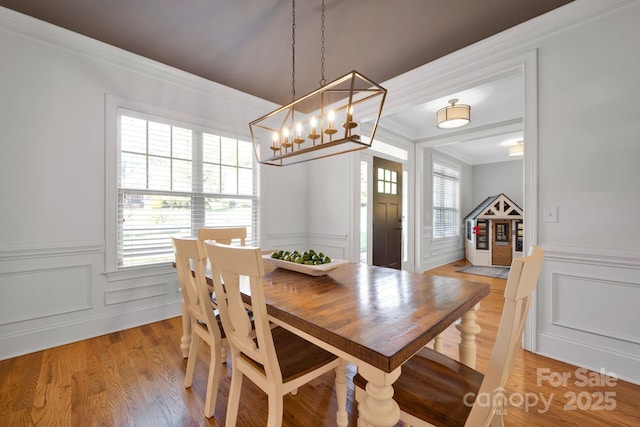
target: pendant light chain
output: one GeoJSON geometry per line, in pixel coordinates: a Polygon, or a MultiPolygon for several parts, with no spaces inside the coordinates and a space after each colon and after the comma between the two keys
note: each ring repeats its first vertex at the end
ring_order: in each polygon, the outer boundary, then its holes
{"type": "Polygon", "coordinates": [[[319,83],[322,88],[326,83],[324,66],[325,64],[325,60],[324,56],[325,50],[325,5],[324,0],[322,0],[321,11],[321,79],[319,83]]]}
{"type": "MultiPolygon", "coordinates": [[[[291,50],[291,88],[292,102],[278,107],[271,112],[249,123],[254,151],[257,162],[262,165],[284,166],[296,164],[356,151],[371,147],[386,96],[387,90],[354,70],[330,82],[325,80],[325,49],[326,13],[325,0],[312,0],[313,3],[321,2],[321,35],[320,88],[306,94],[296,100],[296,0],[291,0],[291,50]],[[361,111],[377,111],[377,116],[371,119],[372,125],[363,129],[360,124],[361,111]],[[357,100],[358,110],[354,113],[353,105],[357,100]]],[[[309,16],[302,13],[306,30],[309,16]]],[[[310,5],[312,14],[317,13],[317,9],[310,5]]],[[[303,60],[307,60],[307,56],[303,55],[303,60]]]]}
{"type": "Polygon", "coordinates": [[[296,92],[295,89],[295,31],[296,27],[295,18],[295,0],[292,0],[292,91],[291,89],[292,97],[292,101],[294,101],[296,92]]]}

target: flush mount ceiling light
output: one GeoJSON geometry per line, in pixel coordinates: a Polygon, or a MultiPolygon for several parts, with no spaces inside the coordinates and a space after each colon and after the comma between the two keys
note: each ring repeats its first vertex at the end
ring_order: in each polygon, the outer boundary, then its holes
{"type": "Polygon", "coordinates": [[[456,105],[459,100],[457,99],[452,99],[448,101],[450,105],[437,111],[437,127],[441,129],[451,129],[464,126],[470,123],[470,106],[462,104],[456,105]]]}
{"type": "Polygon", "coordinates": [[[295,93],[295,0],[292,0],[292,23],[292,102],[273,111],[249,124],[256,157],[259,163],[278,166],[284,166],[368,148],[372,145],[386,95],[387,90],[355,70],[327,84],[324,75],[324,34],[325,8],[323,0],[321,8],[321,73],[320,88],[296,100],[295,93]],[[372,124],[365,135],[361,125],[364,120],[372,124]]]}
{"type": "Polygon", "coordinates": [[[509,148],[509,156],[513,157],[518,156],[523,156],[524,154],[524,146],[523,141],[519,141],[514,145],[510,147],[509,148]]]}

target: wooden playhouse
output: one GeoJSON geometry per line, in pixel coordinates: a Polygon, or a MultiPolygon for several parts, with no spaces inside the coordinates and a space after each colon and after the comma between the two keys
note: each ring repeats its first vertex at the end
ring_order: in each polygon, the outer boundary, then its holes
{"type": "Polygon", "coordinates": [[[504,194],[500,194],[487,198],[470,213],[465,217],[465,257],[472,265],[489,266],[509,266],[512,260],[523,256],[523,210],[504,194]]]}

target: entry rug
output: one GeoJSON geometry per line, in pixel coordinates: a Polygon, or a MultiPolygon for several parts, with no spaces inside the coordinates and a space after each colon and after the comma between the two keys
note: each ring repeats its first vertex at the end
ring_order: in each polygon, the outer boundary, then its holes
{"type": "Polygon", "coordinates": [[[478,275],[507,279],[509,273],[510,267],[495,267],[479,266],[469,265],[461,269],[457,270],[457,272],[461,272],[478,275]]]}

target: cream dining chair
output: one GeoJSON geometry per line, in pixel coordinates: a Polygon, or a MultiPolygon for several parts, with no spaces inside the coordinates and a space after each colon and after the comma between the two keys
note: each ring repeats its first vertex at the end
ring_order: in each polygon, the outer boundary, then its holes
{"type": "Polygon", "coordinates": [[[235,241],[239,242],[241,246],[246,246],[247,230],[245,227],[215,227],[213,228],[200,228],[198,231],[198,239],[202,241],[210,240],[214,240],[219,243],[223,244],[230,245],[235,241]]]}
{"type": "MultiPolygon", "coordinates": [[[[210,228],[202,228],[198,229],[198,239],[203,242],[207,240],[213,240],[219,243],[229,245],[234,243],[238,243],[242,246],[246,246],[247,231],[245,227],[212,227],[210,228]]],[[[210,285],[210,291],[213,292],[213,287],[210,285]]]]}
{"type": "Polygon", "coordinates": [[[211,298],[206,281],[206,266],[207,258],[205,246],[200,240],[172,237],[179,281],[183,297],[183,319],[187,318],[190,323],[190,342],[187,366],[185,376],[185,388],[191,387],[200,343],[202,340],[210,346],[209,372],[205,402],[205,415],[208,419],[214,415],[219,380],[224,359],[222,348],[227,345],[226,338],[219,316],[215,315],[216,307],[211,298]]]}
{"type": "MultiPolygon", "coordinates": [[[[489,426],[503,426],[502,413],[500,409],[500,399],[489,399],[491,404],[486,404],[487,399],[475,400],[476,396],[494,396],[504,388],[511,369],[515,353],[520,343],[532,293],[535,290],[542,266],[544,253],[540,247],[533,247],[531,255],[513,260],[505,291],[505,302],[496,340],[486,375],[433,350],[426,348],[402,365],[400,378],[393,384],[395,400],[400,408],[400,418],[406,426],[439,426],[446,427],[465,426],[470,427],[489,426]]],[[[364,397],[365,379],[359,375],[355,375],[354,380],[356,391],[356,399],[359,403],[364,397]]]]}
{"type": "MultiPolygon", "coordinates": [[[[222,244],[229,245],[236,243],[238,243],[242,246],[246,246],[247,230],[245,227],[215,227],[211,228],[200,228],[198,231],[198,237],[201,241],[212,240],[222,244]]],[[[266,273],[273,270],[276,268],[272,264],[268,263],[264,265],[266,273]]],[[[263,251],[263,253],[271,253],[274,251],[263,251]]]]}
{"type": "MultiPolygon", "coordinates": [[[[230,244],[235,241],[239,242],[243,247],[246,243],[247,232],[245,227],[221,227],[219,228],[200,228],[198,231],[198,238],[202,243],[206,240],[215,240],[225,244],[230,244]]],[[[190,321],[184,300],[182,300],[182,308],[183,335],[181,339],[181,350],[183,354],[183,358],[187,358],[189,352],[191,341],[191,336],[190,321]]],[[[222,351],[222,360],[225,361],[227,356],[226,346],[222,351]]],[[[209,292],[213,294],[213,287],[209,285],[209,292]]]]}
{"type": "MultiPolygon", "coordinates": [[[[261,278],[265,272],[260,248],[230,246],[208,241],[206,246],[212,270],[212,276],[221,318],[230,344],[233,368],[227,409],[226,426],[236,426],[243,379],[245,375],[268,395],[268,414],[267,427],[280,427],[283,419],[283,396],[299,387],[341,365],[341,359],[281,327],[271,327],[268,318],[261,278]],[[241,297],[240,284],[240,276],[246,276],[249,282],[251,295],[251,303],[255,325],[255,339],[252,333],[251,322],[241,297]]],[[[346,404],[346,382],[342,393],[336,394],[345,398],[343,404],[338,401],[338,408],[344,408],[346,404]]]]}

